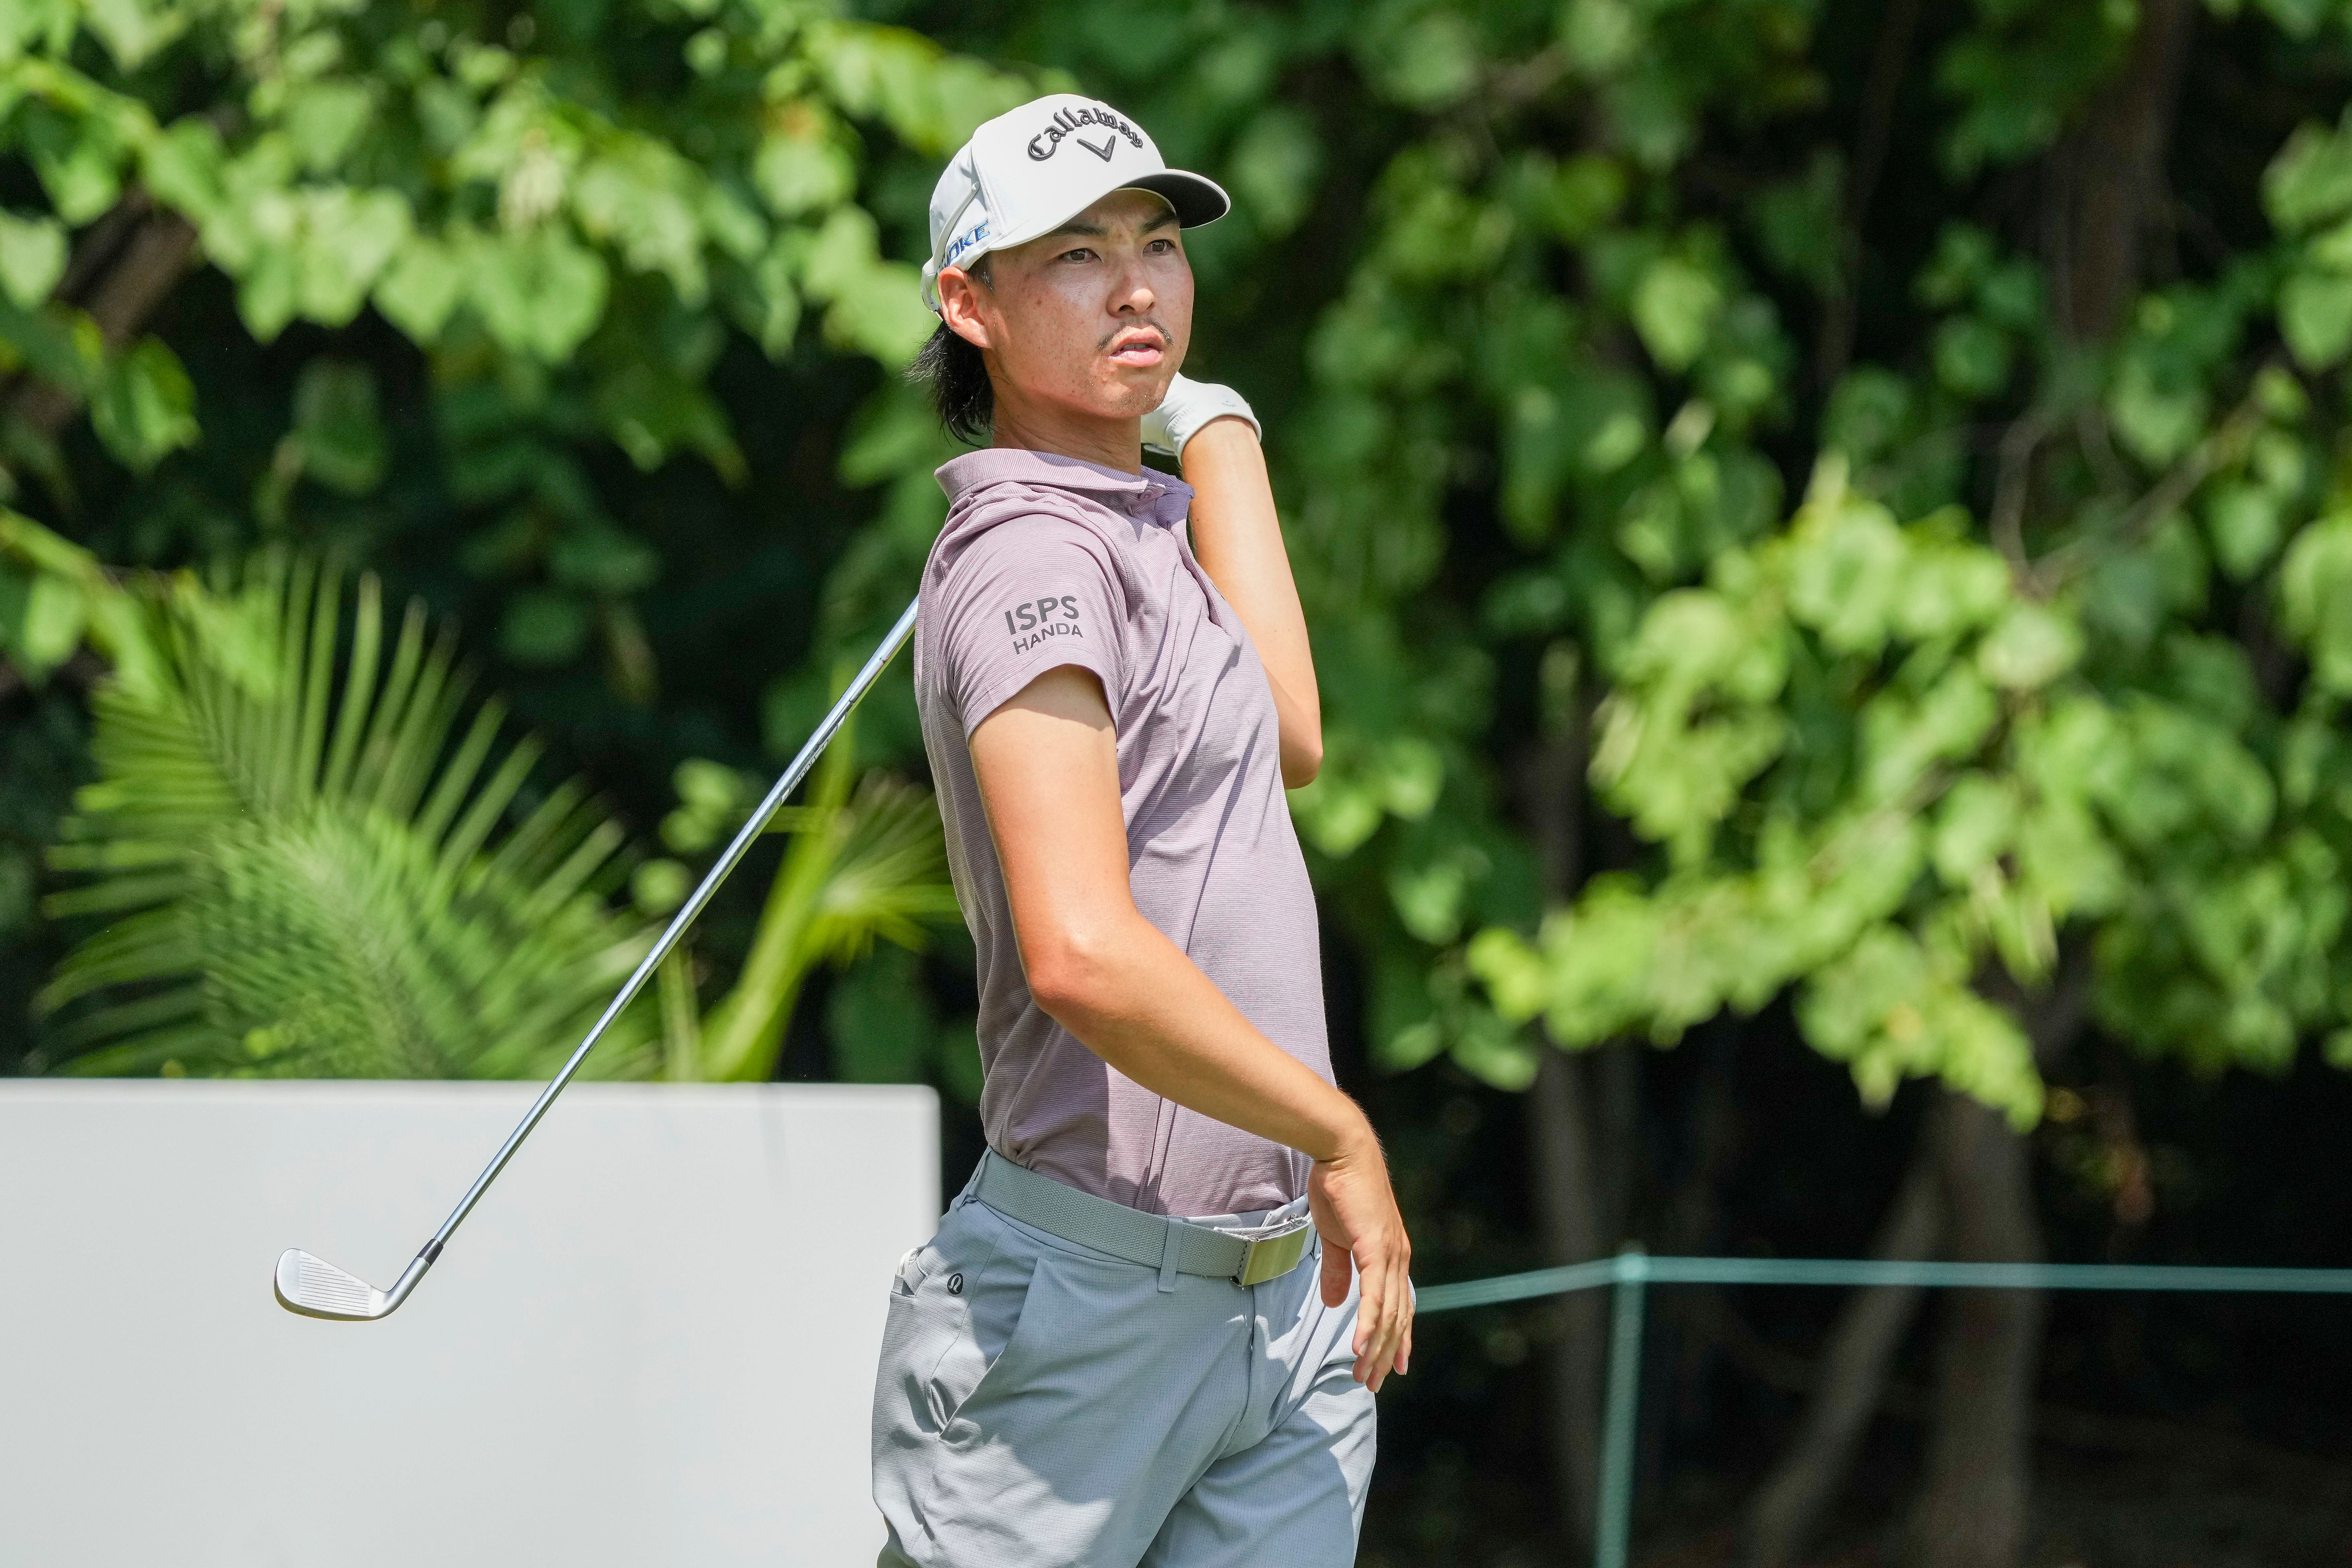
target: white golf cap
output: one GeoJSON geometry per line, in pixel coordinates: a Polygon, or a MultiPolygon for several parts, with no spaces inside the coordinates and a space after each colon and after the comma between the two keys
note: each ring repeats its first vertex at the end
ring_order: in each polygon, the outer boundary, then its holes
{"type": "Polygon", "coordinates": [[[989,251],[1017,246],[1050,232],[1114,190],[1139,187],[1168,200],[1182,227],[1213,221],[1230,210],[1230,199],[1219,184],[1197,174],[1168,168],[1152,140],[1125,116],[1099,100],[1071,93],[1043,96],[982,125],[949,163],[935,187],[929,207],[930,257],[921,271],[924,303],[938,311],[937,276],[947,266],[965,265],[989,251]]]}

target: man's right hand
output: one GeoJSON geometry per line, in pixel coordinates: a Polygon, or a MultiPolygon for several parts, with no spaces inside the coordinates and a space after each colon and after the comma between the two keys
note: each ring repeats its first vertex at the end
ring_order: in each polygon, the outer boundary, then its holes
{"type": "Polygon", "coordinates": [[[1335,1308],[1346,1301],[1351,1269],[1360,1281],[1356,1329],[1351,1346],[1357,1357],[1352,1375],[1376,1393],[1391,1371],[1406,1373],[1412,1348],[1412,1294],[1409,1279],[1411,1245],[1390,1182],[1384,1157],[1368,1123],[1337,1157],[1315,1162],[1308,1182],[1310,1211],[1324,1245],[1320,1285],[1324,1304],[1335,1308]]]}

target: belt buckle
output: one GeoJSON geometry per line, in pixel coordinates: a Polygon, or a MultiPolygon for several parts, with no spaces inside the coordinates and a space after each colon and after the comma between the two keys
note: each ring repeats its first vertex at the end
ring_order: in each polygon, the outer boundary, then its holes
{"type": "Polygon", "coordinates": [[[1244,1255],[1232,1278],[1238,1286],[1250,1287],[1284,1276],[1296,1267],[1303,1256],[1312,1226],[1311,1217],[1303,1215],[1260,1234],[1237,1233],[1244,1242],[1244,1255]]]}

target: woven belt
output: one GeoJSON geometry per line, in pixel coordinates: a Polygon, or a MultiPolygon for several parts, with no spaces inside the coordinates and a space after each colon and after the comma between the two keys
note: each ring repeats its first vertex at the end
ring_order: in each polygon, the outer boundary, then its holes
{"type": "Polygon", "coordinates": [[[1172,1273],[1230,1279],[1239,1286],[1253,1286],[1287,1274],[1304,1257],[1312,1235],[1311,1220],[1305,1215],[1256,1227],[1221,1231],[1172,1217],[1152,1215],[1083,1192],[1015,1164],[992,1150],[984,1153],[971,1194],[995,1211],[1077,1245],[1161,1271],[1164,1279],[1172,1273]]]}

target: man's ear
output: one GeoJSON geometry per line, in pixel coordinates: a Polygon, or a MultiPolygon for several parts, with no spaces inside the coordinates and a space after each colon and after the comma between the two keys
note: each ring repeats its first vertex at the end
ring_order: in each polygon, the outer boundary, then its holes
{"type": "Polygon", "coordinates": [[[980,287],[961,268],[950,267],[939,273],[936,285],[941,307],[941,318],[950,330],[979,349],[987,350],[992,346],[980,309],[980,287]]]}

